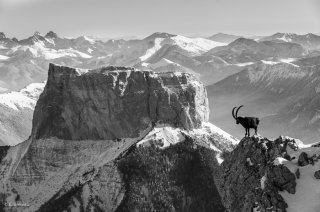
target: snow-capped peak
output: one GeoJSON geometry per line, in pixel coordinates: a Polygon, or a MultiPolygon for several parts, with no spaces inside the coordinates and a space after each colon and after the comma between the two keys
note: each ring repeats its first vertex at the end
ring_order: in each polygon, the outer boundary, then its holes
{"type": "Polygon", "coordinates": [[[94,42],[96,41],[86,36],[83,36],[84,39],[90,43],[92,44],[96,43],[94,42]]]}
{"type": "Polygon", "coordinates": [[[35,31],[33,36],[43,36],[39,33],[41,32],[35,31]]]}
{"type": "Polygon", "coordinates": [[[58,36],[55,32],[51,31],[49,31],[45,36],[46,38],[50,38],[53,39],[58,37],[58,36]]]}
{"type": "Polygon", "coordinates": [[[227,45],[226,43],[222,43],[203,38],[189,38],[184,36],[178,35],[174,35],[166,33],[155,33],[143,40],[148,42],[153,41],[153,45],[151,48],[147,49],[144,55],[140,56],[140,60],[143,61],[147,60],[149,58],[153,55],[166,44],[173,45],[175,45],[179,47],[187,52],[191,55],[196,56],[201,54],[215,47],[227,45]]]}

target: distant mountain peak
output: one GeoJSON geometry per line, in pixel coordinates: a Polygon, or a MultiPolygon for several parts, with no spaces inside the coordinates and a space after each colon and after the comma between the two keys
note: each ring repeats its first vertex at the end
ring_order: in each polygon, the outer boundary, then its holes
{"type": "Polygon", "coordinates": [[[18,44],[19,40],[15,37],[11,39],[13,40],[11,41],[17,42],[18,44]]]}
{"type": "Polygon", "coordinates": [[[149,36],[145,38],[143,39],[146,40],[157,38],[168,38],[176,36],[176,35],[164,32],[156,32],[154,33],[149,36]]]}
{"type": "Polygon", "coordinates": [[[0,32],[0,39],[2,39],[6,38],[5,34],[2,32],[0,32]]]}
{"type": "Polygon", "coordinates": [[[33,35],[33,36],[38,37],[38,36],[42,36],[40,32],[36,31],[35,31],[33,35]]]}
{"type": "Polygon", "coordinates": [[[241,36],[234,35],[222,33],[219,33],[215,34],[209,37],[208,39],[213,41],[225,43],[230,43],[237,39],[241,37],[241,36]]]}
{"type": "Polygon", "coordinates": [[[236,40],[229,44],[229,45],[233,46],[231,45],[247,44],[245,45],[256,44],[257,42],[255,40],[241,37],[237,39],[236,40]]]}
{"type": "Polygon", "coordinates": [[[57,38],[58,36],[55,32],[51,31],[50,31],[44,36],[47,38],[57,38]]]}

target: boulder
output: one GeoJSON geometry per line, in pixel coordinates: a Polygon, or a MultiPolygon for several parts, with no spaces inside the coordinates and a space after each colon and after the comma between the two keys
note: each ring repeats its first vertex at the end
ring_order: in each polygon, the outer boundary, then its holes
{"type": "Polygon", "coordinates": [[[319,170],[314,173],[314,177],[317,179],[320,179],[320,170],[319,170]]]}
{"type": "Polygon", "coordinates": [[[301,166],[305,166],[309,164],[309,159],[307,153],[303,152],[299,155],[298,161],[298,165],[301,166]]]}

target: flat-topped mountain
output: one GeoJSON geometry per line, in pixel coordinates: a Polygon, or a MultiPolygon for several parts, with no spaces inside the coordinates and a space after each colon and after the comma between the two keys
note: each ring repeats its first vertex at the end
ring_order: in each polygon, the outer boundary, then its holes
{"type": "Polygon", "coordinates": [[[0,147],[0,211],[7,211],[134,211],[179,211],[183,210],[224,211],[213,175],[216,169],[223,160],[223,153],[231,151],[238,140],[208,122],[208,102],[204,85],[191,75],[186,73],[157,73],[125,67],[105,67],[91,70],[74,68],[51,64],[49,68],[48,81],[37,103],[34,115],[32,133],[29,139],[14,147],[0,147]],[[16,202],[27,203],[26,207],[8,207],[16,202]]]}
{"type": "Polygon", "coordinates": [[[32,135],[35,139],[53,137],[70,140],[87,139],[114,139],[126,137],[138,137],[140,132],[157,123],[164,123],[190,130],[201,127],[201,123],[209,120],[208,102],[204,86],[191,75],[184,73],[155,73],[148,71],[137,71],[131,68],[121,67],[108,67],[91,70],[85,70],[54,65],[50,64],[47,84],[37,103],[34,115],[32,135]]]}

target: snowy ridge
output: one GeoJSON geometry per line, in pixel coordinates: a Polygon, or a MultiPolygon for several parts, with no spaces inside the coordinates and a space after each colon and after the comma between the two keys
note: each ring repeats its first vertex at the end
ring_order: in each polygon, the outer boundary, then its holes
{"type": "MultiPolygon", "coordinates": [[[[189,38],[179,35],[174,35],[176,36],[165,37],[167,38],[160,37],[153,39],[154,43],[153,47],[150,48],[146,50],[146,51],[143,55],[139,57],[140,61],[145,61],[153,55],[159,50],[166,44],[179,46],[182,49],[195,56],[203,53],[209,51],[209,50],[218,46],[223,46],[227,45],[226,43],[222,43],[203,38],[189,38]]],[[[150,42],[150,39],[146,41],[150,42]]]]}
{"type": "Polygon", "coordinates": [[[198,55],[218,46],[224,46],[228,44],[224,43],[217,42],[202,38],[189,38],[179,35],[176,36],[171,38],[174,42],[174,44],[175,44],[189,52],[191,52],[195,54],[196,55],[198,55]]]}
{"type": "Polygon", "coordinates": [[[229,146],[232,145],[236,145],[239,141],[239,140],[212,124],[208,122],[205,123],[203,123],[203,127],[198,129],[194,129],[191,131],[186,131],[180,128],[175,128],[171,126],[167,125],[159,124],[154,127],[152,131],[151,131],[140,141],[136,144],[139,148],[140,146],[146,147],[154,145],[160,148],[166,148],[181,142],[185,141],[185,134],[192,137],[197,138],[201,137],[202,143],[199,143],[199,145],[204,146],[211,149],[217,153],[216,158],[220,165],[223,161],[221,155],[223,151],[215,144],[220,143],[221,146],[225,145],[229,146]],[[211,139],[212,135],[214,138],[214,140],[211,139]]]}
{"type": "Polygon", "coordinates": [[[17,111],[21,108],[28,108],[32,110],[34,110],[37,100],[39,96],[43,90],[45,85],[45,83],[32,83],[30,85],[18,92],[13,92],[2,94],[0,94],[0,105],[17,111]]]}
{"type": "Polygon", "coordinates": [[[282,37],[280,38],[276,38],[279,40],[281,40],[285,42],[291,42],[292,41],[292,37],[291,39],[292,34],[290,33],[284,33],[282,37]]]}
{"type": "Polygon", "coordinates": [[[36,58],[39,57],[44,57],[44,59],[49,60],[68,56],[73,57],[81,57],[87,59],[91,58],[92,56],[87,54],[71,48],[67,49],[63,49],[55,50],[57,49],[46,48],[43,43],[38,42],[38,43],[32,46],[18,46],[11,49],[11,50],[7,53],[12,54],[19,51],[25,51],[23,52],[29,51],[32,55],[32,56],[36,58]]]}

